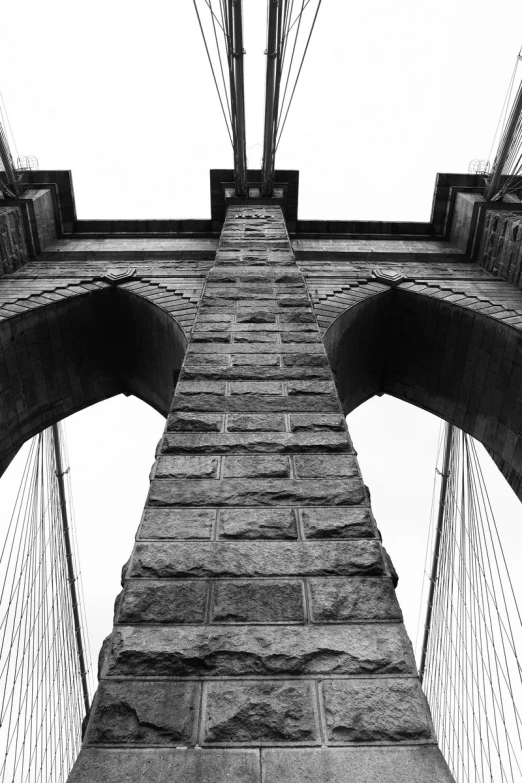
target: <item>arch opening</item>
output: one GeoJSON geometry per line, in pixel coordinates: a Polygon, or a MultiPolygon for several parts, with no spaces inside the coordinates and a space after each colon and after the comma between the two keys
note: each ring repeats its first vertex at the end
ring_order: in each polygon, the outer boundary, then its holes
{"type": "Polygon", "coordinates": [[[374,395],[388,394],[424,409],[454,424],[484,445],[516,494],[522,499],[522,343],[520,330],[463,306],[398,287],[378,293],[344,311],[330,326],[324,335],[324,342],[336,379],[339,393],[346,415],[374,395]]]}
{"type": "Polygon", "coordinates": [[[166,417],[184,356],[187,342],[183,329],[171,315],[154,303],[121,287],[112,287],[59,301],[12,317],[0,322],[0,476],[25,441],[53,423],[100,401],[121,393],[136,396],[166,417]]]}

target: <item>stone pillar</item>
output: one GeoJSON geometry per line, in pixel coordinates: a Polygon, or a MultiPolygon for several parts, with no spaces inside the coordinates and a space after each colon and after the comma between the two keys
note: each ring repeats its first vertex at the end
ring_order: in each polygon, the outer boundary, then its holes
{"type": "Polygon", "coordinates": [[[70,781],[130,781],[222,783],[281,783],[285,781],[343,783],[440,783],[452,780],[435,742],[432,725],[394,592],[393,572],[382,548],[303,277],[294,257],[279,207],[237,207],[229,209],[214,265],[211,269],[153,472],[150,491],[133,554],[124,571],[124,590],[117,602],[114,630],[100,656],[100,682],[83,748],[70,781]]]}

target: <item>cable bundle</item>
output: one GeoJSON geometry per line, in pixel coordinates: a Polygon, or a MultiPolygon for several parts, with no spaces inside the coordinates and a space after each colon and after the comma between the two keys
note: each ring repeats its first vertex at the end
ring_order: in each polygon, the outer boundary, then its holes
{"type": "Polygon", "coordinates": [[[522,672],[517,654],[517,645],[522,639],[522,622],[473,439],[451,426],[449,466],[440,537],[440,545],[431,612],[431,623],[424,670],[423,686],[429,702],[441,749],[457,781],[521,783],[522,777],[522,672]]]}
{"type": "MultiPolygon", "coordinates": [[[[85,702],[80,670],[68,571],[53,432],[50,428],[32,440],[14,511],[0,550],[0,570],[3,575],[0,593],[0,783],[59,783],[66,780],[80,747],[82,722],[85,714],[85,702]]],[[[66,465],[65,448],[61,456],[66,465]]],[[[68,506],[71,510],[69,485],[68,506]]]]}

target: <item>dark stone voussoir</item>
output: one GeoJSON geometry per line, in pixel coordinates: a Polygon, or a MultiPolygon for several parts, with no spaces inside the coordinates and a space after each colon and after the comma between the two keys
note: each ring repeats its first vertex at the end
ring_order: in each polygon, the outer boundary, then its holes
{"type": "Polygon", "coordinates": [[[112,634],[103,667],[103,677],[189,677],[193,676],[224,677],[309,675],[314,676],[341,675],[415,675],[415,665],[411,645],[402,624],[367,625],[287,626],[184,626],[182,634],[177,627],[148,626],[119,626],[112,634]]]}
{"type": "Polygon", "coordinates": [[[352,540],[354,541],[323,542],[319,543],[298,541],[294,542],[247,541],[195,542],[152,541],[136,543],[128,576],[135,578],[177,579],[231,577],[330,576],[342,576],[361,575],[384,576],[385,572],[380,543],[374,540],[352,540]]]}

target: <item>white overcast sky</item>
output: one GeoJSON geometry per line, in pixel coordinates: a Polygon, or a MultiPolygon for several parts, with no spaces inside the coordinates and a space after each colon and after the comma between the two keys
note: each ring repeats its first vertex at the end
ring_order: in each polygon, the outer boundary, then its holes
{"type": "MultiPolygon", "coordinates": [[[[376,0],[372,1],[324,0],[276,161],[278,167],[300,169],[300,218],[429,220],[436,172],[466,172],[471,158],[487,158],[507,87],[522,40],[522,5],[519,0],[436,0],[376,0]]],[[[0,20],[0,85],[19,155],[37,155],[41,169],[72,169],[79,218],[209,218],[209,168],[232,167],[231,153],[191,0],[114,1],[26,0],[3,4],[0,20]]],[[[128,557],[148,486],[148,473],[163,425],[162,417],[137,400],[118,397],[72,417],[67,425],[77,524],[93,658],[112,625],[112,605],[118,590],[120,567],[128,557]]],[[[415,641],[439,424],[433,416],[384,396],[366,403],[348,419],[380,528],[400,575],[399,595],[410,634],[415,641]]],[[[247,112],[247,142],[250,167],[259,167],[262,137],[266,0],[244,0],[247,112]]],[[[514,571],[522,572],[520,505],[487,456],[483,461],[514,571]]],[[[4,525],[21,465],[18,457],[0,484],[0,507],[4,525]]]]}

